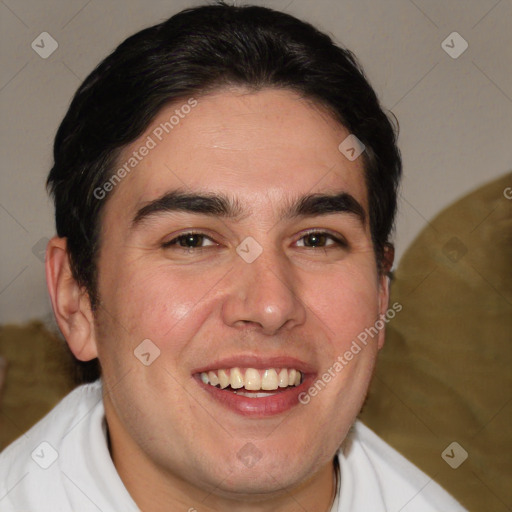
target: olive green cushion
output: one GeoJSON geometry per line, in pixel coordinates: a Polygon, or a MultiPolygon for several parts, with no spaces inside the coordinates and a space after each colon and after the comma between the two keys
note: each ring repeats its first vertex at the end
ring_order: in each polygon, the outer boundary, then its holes
{"type": "Polygon", "coordinates": [[[404,308],[390,323],[385,345],[380,354],[376,372],[361,419],[378,434],[441,484],[470,510],[501,512],[512,510],[512,468],[510,427],[512,419],[512,202],[504,197],[504,190],[512,185],[512,174],[508,174],[463,198],[440,213],[420,234],[400,261],[392,286],[391,303],[398,300],[404,308]],[[455,440],[468,454],[468,458],[455,470],[440,457],[445,448],[455,440]]]}

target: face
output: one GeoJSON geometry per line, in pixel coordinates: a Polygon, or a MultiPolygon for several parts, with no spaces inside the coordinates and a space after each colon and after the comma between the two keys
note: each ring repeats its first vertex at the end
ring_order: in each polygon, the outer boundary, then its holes
{"type": "Polygon", "coordinates": [[[337,148],[350,133],[320,108],[289,91],[265,90],[255,93],[232,88],[172,105],[161,112],[144,135],[122,152],[118,167],[129,162],[104,208],[98,269],[100,307],[97,312],[94,339],[106,384],[105,407],[115,454],[120,462],[123,453],[181,482],[228,496],[273,492],[303,483],[328,465],[362,406],[382,339],[382,331],[348,361],[344,355],[364,329],[374,325],[387,306],[387,283],[378,275],[370,231],[362,156],[351,162],[337,148]],[[137,163],[130,167],[135,150],[137,163]]]}

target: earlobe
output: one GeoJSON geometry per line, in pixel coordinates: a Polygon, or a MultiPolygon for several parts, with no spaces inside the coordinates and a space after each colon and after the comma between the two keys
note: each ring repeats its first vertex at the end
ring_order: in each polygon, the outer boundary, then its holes
{"type": "Polygon", "coordinates": [[[68,344],[70,349],[76,358],[82,361],[88,361],[97,357],[97,351],[94,327],[93,315],[88,294],[78,284],[72,275],[67,248],[67,238],[54,237],[49,241],[46,252],[46,273],[47,285],[54,313],[59,327],[68,344]]]}

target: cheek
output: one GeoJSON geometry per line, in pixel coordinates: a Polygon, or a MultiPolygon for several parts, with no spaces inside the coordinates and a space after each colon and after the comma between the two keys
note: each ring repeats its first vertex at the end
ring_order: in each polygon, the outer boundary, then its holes
{"type": "Polygon", "coordinates": [[[105,283],[106,304],[124,328],[124,333],[128,333],[133,342],[149,338],[162,347],[167,346],[171,340],[188,339],[209,314],[209,298],[215,294],[215,285],[220,279],[205,272],[200,278],[188,269],[178,270],[167,265],[152,266],[141,260],[127,264],[115,271],[105,283]]]}
{"type": "Polygon", "coordinates": [[[379,313],[379,294],[376,273],[370,265],[363,266],[346,264],[342,271],[332,274],[321,279],[317,276],[311,276],[308,280],[306,286],[309,291],[306,301],[318,318],[322,320],[336,345],[349,343],[364,329],[375,322],[379,313]]]}

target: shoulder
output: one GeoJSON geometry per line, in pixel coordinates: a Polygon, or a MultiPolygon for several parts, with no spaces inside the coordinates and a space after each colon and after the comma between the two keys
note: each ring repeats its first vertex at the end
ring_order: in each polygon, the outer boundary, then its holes
{"type": "Polygon", "coordinates": [[[93,383],[82,385],[76,388],[67,395],[44,417],[38,422],[28,431],[2,451],[0,455],[0,472],[4,467],[5,460],[17,458],[21,453],[25,453],[28,448],[36,448],[37,444],[32,446],[39,439],[43,439],[49,442],[53,440],[56,444],[60,444],[63,436],[68,430],[72,429],[81,416],[90,412],[92,408],[101,404],[102,400],[101,384],[99,380],[93,383]]]}
{"type": "MultiPolygon", "coordinates": [[[[437,483],[394,449],[360,421],[356,421],[340,454],[340,466],[351,473],[350,478],[360,490],[363,484],[362,480],[372,480],[375,497],[371,499],[379,499],[382,504],[382,510],[400,510],[404,512],[466,512],[464,508],[437,483]]],[[[369,486],[364,486],[367,490],[369,486]]]]}
{"type": "MultiPolygon", "coordinates": [[[[59,402],[50,412],[29,430],[0,453],[0,498],[9,504],[12,496],[22,496],[28,500],[27,491],[36,485],[40,490],[39,496],[54,493],[58,478],[54,478],[61,472],[63,462],[70,460],[70,455],[76,459],[79,455],[80,445],[77,441],[77,437],[83,436],[84,425],[79,424],[86,422],[88,427],[92,426],[93,418],[103,416],[103,407],[101,382],[97,381],[76,388],[59,402]]],[[[26,508],[31,510],[29,501],[26,508]]]]}
{"type": "Polygon", "coordinates": [[[60,440],[65,432],[72,427],[74,423],[78,420],[81,414],[85,414],[91,410],[95,405],[99,405],[102,399],[101,384],[99,380],[93,383],[82,385],[76,388],[63,398],[48,414],[35,424],[32,428],[3,450],[0,456],[0,461],[10,457],[20,451],[31,445],[32,441],[41,437],[55,438],[56,440],[60,440]]]}

